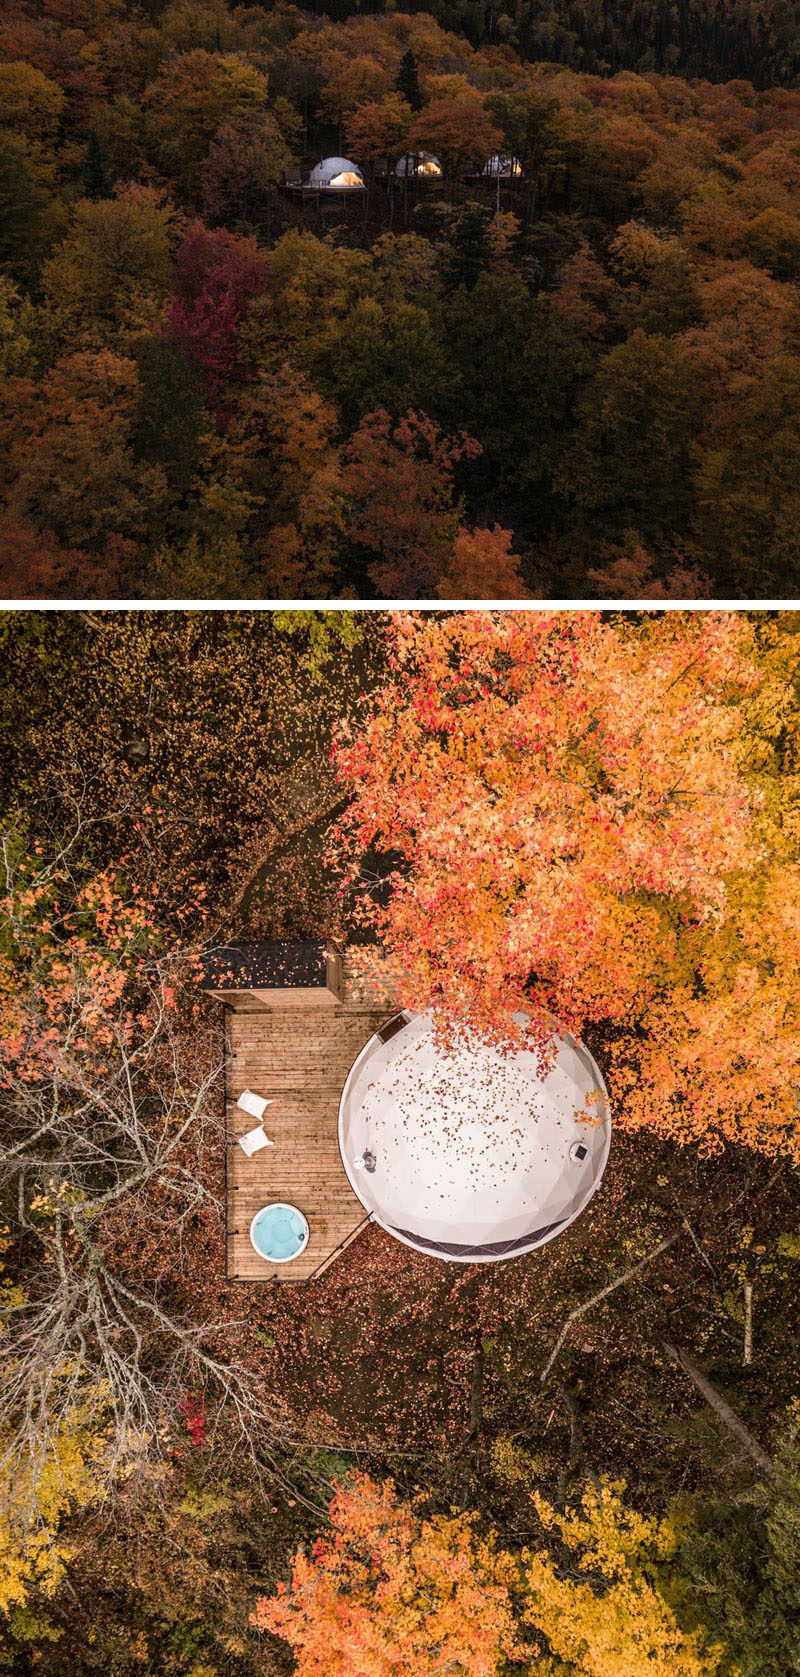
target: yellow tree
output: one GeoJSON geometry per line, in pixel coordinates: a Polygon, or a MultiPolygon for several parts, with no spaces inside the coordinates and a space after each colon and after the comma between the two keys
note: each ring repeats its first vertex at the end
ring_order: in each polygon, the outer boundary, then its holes
{"type": "Polygon", "coordinates": [[[540,1495],[534,1499],[546,1532],[560,1538],[560,1554],[544,1548],[524,1554],[524,1622],[534,1629],[558,1664],[544,1663],[545,1672],[567,1671],[578,1677],[630,1677],[647,1671],[649,1677],[711,1677],[718,1669],[719,1648],[703,1646],[696,1634],[684,1633],[658,1585],[659,1574],[666,1574],[677,1548],[670,1524],[641,1516],[625,1506],[620,1494],[624,1487],[606,1481],[584,1493],[581,1506],[560,1516],[540,1495]]]}
{"type": "Polygon", "coordinates": [[[52,1431],[48,1425],[48,1442],[38,1463],[22,1459],[10,1443],[8,1431],[0,1428],[0,1615],[25,1605],[33,1593],[51,1597],[58,1587],[74,1548],[63,1528],[69,1517],[101,1497],[104,1486],[103,1459],[107,1450],[102,1387],[91,1396],[69,1408],[52,1431]]]}
{"type": "Polygon", "coordinates": [[[52,307],[65,315],[73,329],[102,328],[106,346],[124,350],[145,330],[158,327],[173,280],[172,254],[174,213],[161,192],[150,187],[132,184],[118,188],[113,197],[94,202],[86,198],[77,204],[69,232],[45,266],[43,276],[45,294],[52,307]]]}

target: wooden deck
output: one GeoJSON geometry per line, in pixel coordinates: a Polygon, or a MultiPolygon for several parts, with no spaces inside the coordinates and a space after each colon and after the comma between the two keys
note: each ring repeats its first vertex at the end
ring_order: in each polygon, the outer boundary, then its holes
{"type": "Polygon", "coordinates": [[[339,1100],[348,1071],[366,1041],[394,1011],[389,991],[374,984],[366,997],[352,978],[351,965],[345,956],[342,1005],[270,1009],[250,1003],[245,1008],[226,1008],[227,1228],[227,1272],[230,1280],[300,1282],[321,1271],[368,1220],[364,1209],[353,1193],[341,1163],[337,1133],[339,1100]],[[253,1214],[270,1201],[289,1201],[304,1213],[310,1228],[309,1243],[300,1257],[288,1264],[268,1263],[254,1251],[248,1233],[253,1214]],[[266,1131],[275,1144],[248,1159],[235,1140],[256,1122],[235,1104],[245,1087],[273,1101],[263,1118],[266,1131]]]}

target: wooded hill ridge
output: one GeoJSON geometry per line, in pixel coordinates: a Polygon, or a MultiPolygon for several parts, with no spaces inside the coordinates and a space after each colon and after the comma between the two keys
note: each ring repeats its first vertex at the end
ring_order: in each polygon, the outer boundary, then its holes
{"type": "Polygon", "coordinates": [[[220,0],[175,0],[163,10],[128,9],[118,0],[11,0],[0,26],[0,572],[4,597],[228,597],[761,597],[797,587],[800,465],[800,90],[624,71],[605,76],[520,58],[509,45],[474,45],[424,13],[351,16],[337,23],[290,6],[229,8],[220,0]],[[352,159],[366,184],[348,195],[287,189],[330,153],[352,159]],[[395,174],[398,158],[424,151],[438,157],[442,174],[427,180],[395,174]],[[491,156],[516,157],[518,170],[500,178],[484,172],[491,156]]]}

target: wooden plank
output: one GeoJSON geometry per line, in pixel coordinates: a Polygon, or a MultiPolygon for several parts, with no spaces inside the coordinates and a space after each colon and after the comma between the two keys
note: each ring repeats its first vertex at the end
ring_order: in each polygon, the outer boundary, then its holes
{"type": "Polygon", "coordinates": [[[349,1068],[366,1042],[395,1009],[385,987],[377,982],[371,994],[351,984],[347,953],[342,962],[342,1003],[327,1010],[304,999],[293,1007],[226,1009],[226,1084],[227,1160],[227,1254],[229,1278],[249,1281],[298,1282],[326,1269],[367,1224],[365,1210],[351,1189],[341,1161],[338,1144],[338,1105],[349,1068]],[[249,1236],[250,1220],[263,1205],[278,1201],[295,1204],[309,1221],[309,1243],[300,1257],[284,1265],[267,1262],[254,1251],[249,1236]],[[272,1101],[263,1118],[266,1131],[275,1144],[248,1159],[235,1139],[254,1127],[252,1119],[235,1104],[246,1087],[272,1101]]]}

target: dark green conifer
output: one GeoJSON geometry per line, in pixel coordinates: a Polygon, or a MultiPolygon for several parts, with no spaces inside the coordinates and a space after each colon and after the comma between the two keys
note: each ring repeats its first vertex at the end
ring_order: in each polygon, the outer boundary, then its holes
{"type": "Polygon", "coordinates": [[[93,128],[89,134],[83,169],[83,184],[86,197],[96,200],[110,196],[111,187],[104,161],[102,148],[96,132],[93,128]]]}
{"type": "Polygon", "coordinates": [[[419,81],[417,63],[414,53],[409,49],[401,59],[396,80],[396,87],[398,91],[414,111],[419,111],[423,103],[422,94],[419,81]]]}
{"type": "Polygon", "coordinates": [[[445,272],[448,283],[454,288],[463,285],[471,290],[489,263],[489,240],[488,213],[481,204],[466,203],[449,234],[449,249],[445,262],[445,272]]]}

